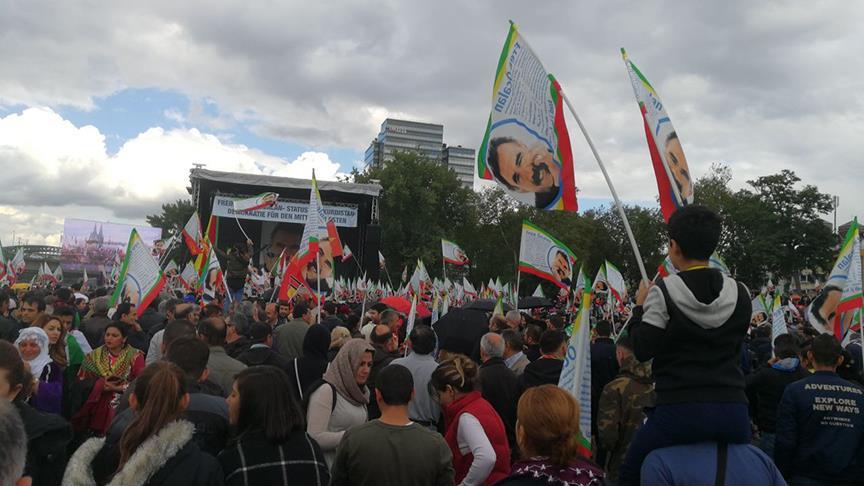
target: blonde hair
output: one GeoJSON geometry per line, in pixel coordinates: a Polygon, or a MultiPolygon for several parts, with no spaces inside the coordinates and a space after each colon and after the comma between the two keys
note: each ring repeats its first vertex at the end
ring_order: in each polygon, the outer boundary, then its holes
{"type": "Polygon", "coordinates": [[[329,349],[337,349],[341,348],[344,343],[351,338],[351,334],[349,330],[345,327],[341,326],[337,326],[331,331],[330,338],[330,342],[329,349]]]}
{"type": "Polygon", "coordinates": [[[459,354],[455,354],[449,359],[441,363],[433,373],[430,379],[430,385],[439,391],[445,390],[448,385],[458,392],[467,393],[478,389],[479,371],[475,362],[466,356],[459,354]]]}
{"type": "Polygon", "coordinates": [[[565,466],[578,456],[580,441],[580,411],[578,403],[569,393],[554,385],[543,385],[527,389],[518,402],[517,423],[521,433],[517,435],[517,442],[526,457],[539,456],[546,456],[555,464],[565,466]]]}

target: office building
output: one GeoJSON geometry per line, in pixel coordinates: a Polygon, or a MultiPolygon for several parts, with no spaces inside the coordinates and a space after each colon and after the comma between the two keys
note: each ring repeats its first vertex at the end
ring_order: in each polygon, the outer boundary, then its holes
{"type": "Polygon", "coordinates": [[[393,160],[395,152],[415,152],[437,162],[442,160],[443,137],[443,125],[392,119],[388,118],[382,124],[379,134],[366,151],[365,162],[367,166],[381,166],[393,160]]]}
{"type": "Polygon", "coordinates": [[[462,185],[468,188],[473,188],[475,160],[475,150],[470,148],[464,148],[461,146],[445,146],[444,151],[444,164],[449,168],[455,172],[462,185]]]}

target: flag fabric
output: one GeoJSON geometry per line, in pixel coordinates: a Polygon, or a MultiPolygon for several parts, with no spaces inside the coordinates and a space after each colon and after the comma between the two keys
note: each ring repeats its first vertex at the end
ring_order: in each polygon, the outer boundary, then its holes
{"type": "Polygon", "coordinates": [[[199,278],[197,271],[196,271],[193,263],[190,260],[186,265],[182,271],[179,276],[179,280],[182,286],[189,292],[195,292],[198,287],[197,286],[199,278]]]}
{"type": "Polygon", "coordinates": [[[586,289],[586,284],[587,278],[584,272],[584,267],[580,266],[577,277],[575,286],[574,287],[575,290],[586,289]]]}
{"type": "Polygon", "coordinates": [[[605,267],[607,284],[612,294],[615,298],[617,302],[622,303],[624,302],[627,294],[626,282],[620,270],[613,264],[607,260],[605,263],[605,267]]]}
{"type": "Polygon", "coordinates": [[[82,283],[80,288],[80,292],[83,293],[87,292],[89,289],[89,278],[87,273],[86,266],[83,270],[82,283]]]}
{"type": "Polygon", "coordinates": [[[591,367],[590,344],[590,308],[593,294],[587,290],[583,295],[580,309],[572,325],[572,329],[559,379],[558,386],[568,392],[578,401],[580,408],[580,444],[586,457],[591,457],[591,367]]]}
{"type": "Polygon", "coordinates": [[[785,310],[781,303],[781,298],[779,294],[775,294],[772,315],[772,332],[771,341],[773,345],[775,339],[780,335],[788,333],[785,317],[785,310]]]}
{"type": "Polygon", "coordinates": [[[768,310],[765,304],[764,298],[760,295],[758,295],[752,299],[751,304],[752,312],[751,316],[755,316],[758,314],[763,314],[763,316],[767,318],[768,314],[768,310]]]}
{"type": "MultiPolygon", "coordinates": [[[[168,274],[173,271],[174,273],[179,272],[179,266],[176,261],[172,259],[168,262],[163,270],[163,273],[168,274]]],[[[86,268],[85,271],[86,273],[86,268]]]]}
{"type": "Polygon", "coordinates": [[[123,262],[119,271],[118,282],[110,303],[109,307],[113,307],[118,304],[126,301],[135,304],[136,312],[139,317],[159,293],[164,285],[165,279],[158,262],[152,255],[148,248],[135,229],[132,229],[123,262]]]}
{"type": "Polygon", "coordinates": [[[855,322],[850,318],[854,317],[855,313],[864,307],[864,295],[862,295],[862,282],[861,251],[859,229],[857,218],[855,218],[849,232],[851,232],[852,258],[849,269],[848,277],[835,314],[834,330],[835,336],[842,336],[846,334],[855,322]]]}
{"type": "Polygon", "coordinates": [[[454,265],[461,266],[469,263],[469,259],[463,250],[456,244],[443,238],[441,241],[442,247],[442,253],[444,262],[454,265]]]}
{"type": "Polygon", "coordinates": [[[667,222],[674,211],[693,202],[693,188],[689,168],[676,132],[656,91],[627,55],[622,47],[621,52],[642,116],[646,137],[658,187],[662,212],[667,222]]]}
{"type": "Polygon", "coordinates": [[[233,204],[235,212],[249,212],[270,207],[271,207],[277,203],[279,195],[274,192],[265,192],[254,196],[246,198],[233,200],[233,204]]]}
{"type": "Polygon", "coordinates": [[[2,246],[2,243],[0,243],[0,284],[7,280],[9,275],[9,266],[5,257],[2,246]]]}
{"type": "Polygon", "coordinates": [[[349,259],[353,256],[353,254],[350,248],[347,244],[345,244],[342,251],[342,256],[341,258],[343,262],[349,259]]]}
{"type": "Polygon", "coordinates": [[[602,283],[608,287],[608,284],[606,274],[605,261],[599,268],[594,280],[594,289],[596,289],[599,284],[602,283]]]}
{"type": "Polygon", "coordinates": [[[343,247],[337,231],[336,225],[334,221],[331,220],[326,223],[328,239],[331,249],[331,253],[333,257],[343,257],[343,247]]]}
{"type": "Polygon", "coordinates": [[[843,240],[834,266],[819,296],[814,299],[808,309],[807,317],[811,325],[822,333],[833,333],[838,340],[842,339],[851,322],[854,310],[862,307],[862,292],[860,250],[860,233],[858,220],[855,218],[843,240]]]}
{"type": "Polygon", "coordinates": [[[408,279],[408,267],[409,266],[405,265],[401,277],[401,282],[406,282],[408,279]]]}
{"type": "MultiPolygon", "coordinates": [[[[412,297],[412,301],[407,320],[406,336],[410,336],[410,334],[414,327],[414,322],[416,317],[417,311],[418,295],[416,294],[412,297]]],[[[407,354],[407,348],[406,351],[407,354]]]]}
{"type": "Polygon", "coordinates": [[[538,284],[532,296],[533,297],[545,298],[542,288],[540,284],[538,284]]]}
{"type": "Polygon", "coordinates": [[[315,174],[313,169],[311,184],[309,207],[308,205],[307,217],[298,252],[297,257],[300,267],[305,267],[318,253],[320,242],[327,238],[326,218],[325,217],[315,174]]]}
{"type": "Polygon", "coordinates": [[[552,75],[547,73],[539,59],[529,47],[512,22],[497,65],[492,92],[492,105],[484,136],[477,155],[477,173],[482,179],[494,180],[516,200],[540,209],[574,211],[578,209],[572,156],[569,135],[564,118],[563,95],[560,85],[552,75]]]}
{"type": "Polygon", "coordinates": [[[505,314],[503,304],[503,294],[501,294],[496,298],[496,303],[493,310],[492,315],[499,315],[504,316],[505,314]]]}
{"type": "Polygon", "coordinates": [[[62,267],[59,263],[58,265],[54,272],[53,273],[53,277],[57,284],[58,283],[62,283],[64,279],[62,268],[62,267]]]}
{"type": "Polygon", "coordinates": [[[14,256],[9,262],[7,268],[7,272],[9,284],[12,285],[17,281],[19,275],[22,275],[26,269],[26,263],[24,257],[23,249],[19,247],[14,256]]]}
{"type": "Polygon", "coordinates": [[[202,238],[200,218],[196,209],[190,217],[183,229],[182,234],[187,247],[192,255],[196,256],[202,252],[202,238]]]}
{"type": "Polygon", "coordinates": [[[463,281],[462,285],[465,294],[475,298],[478,296],[477,291],[473,285],[468,281],[466,277],[463,276],[463,281]]]}
{"type": "Polygon", "coordinates": [[[382,269],[384,269],[386,265],[386,261],[382,253],[379,250],[378,255],[379,263],[379,267],[382,269]]]}
{"type": "Polygon", "coordinates": [[[198,288],[202,290],[203,295],[211,299],[215,298],[218,290],[224,283],[222,270],[214,249],[210,246],[206,263],[203,268],[198,281],[198,288]]]}
{"type": "Polygon", "coordinates": [[[197,257],[195,264],[196,271],[200,274],[204,266],[207,262],[210,248],[217,245],[218,227],[218,217],[211,215],[208,221],[207,229],[201,240],[200,246],[201,250],[197,257]]]}
{"type": "Polygon", "coordinates": [[[575,255],[568,247],[548,233],[525,219],[522,226],[518,271],[527,273],[550,281],[562,288],[569,288],[573,280],[573,271],[575,264],[575,255]]]}

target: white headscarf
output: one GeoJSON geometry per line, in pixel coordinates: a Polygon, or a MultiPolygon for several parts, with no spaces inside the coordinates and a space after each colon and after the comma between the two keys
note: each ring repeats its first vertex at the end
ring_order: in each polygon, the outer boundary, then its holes
{"type": "Polygon", "coordinates": [[[49,355],[49,339],[44,330],[38,327],[28,327],[20,330],[18,337],[15,342],[16,349],[22,341],[35,341],[40,349],[39,355],[33,359],[28,361],[31,372],[37,380],[40,378],[45,367],[49,365],[52,361],[49,355]]]}

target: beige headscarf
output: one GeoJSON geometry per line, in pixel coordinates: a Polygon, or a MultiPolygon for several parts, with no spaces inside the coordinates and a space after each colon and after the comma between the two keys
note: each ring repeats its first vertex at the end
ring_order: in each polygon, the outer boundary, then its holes
{"type": "Polygon", "coordinates": [[[374,352],[372,346],[362,339],[350,339],[343,345],[323,376],[323,379],[334,386],[339,394],[356,406],[368,404],[370,393],[368,388],[364,385],[362,387],[357,384],[355,376],[364,354],[368,352],[374,352]]]}

